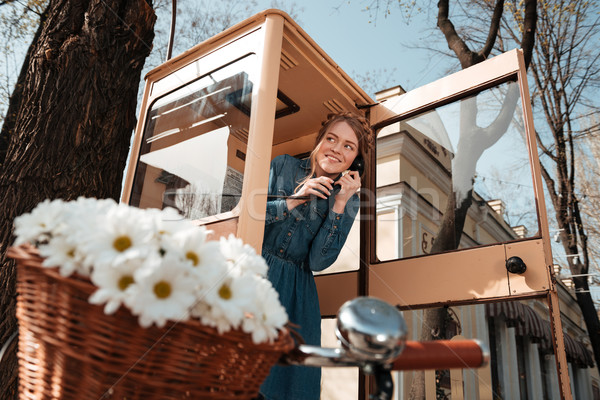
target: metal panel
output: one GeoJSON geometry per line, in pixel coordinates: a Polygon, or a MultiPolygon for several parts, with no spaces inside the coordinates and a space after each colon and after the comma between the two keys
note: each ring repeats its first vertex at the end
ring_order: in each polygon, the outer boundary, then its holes
{"type": "Polygon", "coordinates": [[[319,299],[321,315],[327,317],[334,317],[343,303],[358,296],[358,271],[351,271],[342,273],[321,275],[314,277],[319,295],[319,299]]]}
{"type": "Polygon", "coordinates": [[[505,266],[505,252],[503,244],[490,247],[432,255],[371,265],[369,269],[368,290],[369,294],[400,306],[413,306],[457,302],[505,296],[510,295],[507,273],[505,266]]]}
{"type": "Polygon", "coordinates": [[[527,267],[526,273],[520,274],[508,273],[510,292],[511,296],[535,292],[548,290],[550,278],[549,273],[549,268],[545,261],[543,244],[542,240],[533,240],[524,242],[517,242],[505,245],[507,261],[511,257],[516,256],[520,257],[525,263],[527,267]]]}
{"type": "Polygon", "coordinates": [[[519,71],[518,50],[513,50],[490,59],[471,67],[410,91],[394,99],[389,99],[384,103],[371,109],[371,121],[374,126],[392,115],[401,115],[405,113],[416,112],[433,104],[442,103],[448,99],[489,85],[519,71]],[[388,111],[394,109],[393,114],[388,111]]]}
{"type": "MultiPolygon", "coordinates": [[[[527,92],[524,67],[521,50],[513,50],[424,86],[390,99],[372,110],[372,121],[375,128],[382,128],[389,124],[403,121],[406,117],[413,116],[425,110],[462,99],[467,95],[475,94],[507,80],[518,80],[524,115],[527,120],[526,128],[527,138],[525,146],[529,152],[534,185],[536,209],[542,230],[532,238],[521,241],[513,240],[507,243],[454,251],[438,254],[382,262],[377,256],[375,246],[375,223],[370,223],[363,234],[364,239],[371,238],[371,244],[360,257],[369,261],[369,270],[366,282],[369,294],[406,307],[447,304],[463,304],[508,297],[517,298],[545,296],[552,287],[548,266],[551,259],[547,234],[547,221],[544,208],[539,208],[544,204],[539,175],[539,162],[535,153],[535,142],[531,120],[531,109],[527,92]],[[505,260],[514,255],[520,256],[529,267],[523,275],[509,274],[506,269],[505,260]]],[[[374,181],[370,176],[366,183],[371,192],[377,192],[374,181]]]]}
{"type": "Polygon", "coordinates": [[[238,236],[246,243],[254,247],[259,254],[262,250],[262,246],[266,205],[269,169],[273,139],[274,118],[276,107],[278,82],[284,21],[280,15],[269,15],[265,21],[263,46],[260,53],[260,67],[259,79],[253,92],[250,126],[244,183],[242,192],[241,211],[238,228],[238,236]],[[266,188],[261,191],[256,188],[266,188]],[[263,216],[262,220],[256,216],[263,216]]]}

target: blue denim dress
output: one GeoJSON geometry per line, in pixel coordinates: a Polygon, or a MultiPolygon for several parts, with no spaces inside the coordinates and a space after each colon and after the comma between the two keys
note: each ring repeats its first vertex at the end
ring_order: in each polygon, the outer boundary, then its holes
{"type": "MultiPolygon", "coordinates": [[[[349,232],[359,208],[359,198],[355,194],[348,202],[343,215],[332,211],[335,193],[326,200],[315,197],[290,211],[287,207],[285,198],[270,198],[267,203],[264,238],[262,250],[262,254],[269,266],[268,277],[279,294],[281,303],[286,309],[291,323],[299,326],[298,331],[307,344],[320,345],[321,331],[321,321],[318,297],[312,271],[320,271],[328,267],[336,260],[349,232]]],[[[320,399],[320,368],[292,366],[274,366],[261,388],[260,393],[270,400],[305,400],[320,399]]],[[[269,180],[269,195],[291,196],[298,185],[310,172],[310,160],[300,160],[287,155],[277,157],[272,161],[269,180]]]]}

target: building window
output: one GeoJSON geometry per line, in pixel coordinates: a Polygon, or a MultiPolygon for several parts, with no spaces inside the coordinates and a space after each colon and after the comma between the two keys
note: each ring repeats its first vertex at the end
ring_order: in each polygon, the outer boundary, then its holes
{"type": "Polygon", "coordinates": [[[526,351],[525,340],[523,336],[516,336],[515,338],[516,342],[517,356],[518,374],[519,380],[520,400],[528,400],[527,379],[526,358],[527,356],[526,351]]]}
{"type": "Polygon", "coordinates": [[[551,380],[553,375],[553,371],[549,372],[549,363],[547,359],[547,352],[540,347],[539,352],[539,360],[541,376],[542,383],[543,397],[545,399],[549,399],[551,390],[551,380]]]}
{"type": "Polygon", "coordinates": [[[492,390],[493,400],[502,400],[502,388],[500,383],[498,366],[500,366],[499,354],[500,354],[498,347],[499,343],[499,338],[496,332],[496,319],[492,317],[488,319],[489,342],[490,344],[490,362],[491,370],[492,386],[492,390]]]}

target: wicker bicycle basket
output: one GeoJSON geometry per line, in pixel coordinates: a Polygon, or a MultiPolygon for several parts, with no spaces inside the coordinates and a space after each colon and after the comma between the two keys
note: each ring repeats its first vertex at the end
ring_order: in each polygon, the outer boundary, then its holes
{"type": "Polygon", "coordinates": [[[88,299],[95,289],[89,280],[81,277],[63,277],[53,268],[41,267],[42,260],[34,246],[25,245],[9,249],[8,255],[17,260],[17,316],[19,324],[19,342],[18,346],[20,399],[95,399],[250,399],[256,396],[260,385],[282,354],[292,349],[295,343],[286,330],[272,343],[255,345],[249,335],[240,331],[231,331],[223,335],[195,320],[169,324],[163,328],[141,328],[136,318],[122,307],[113,315],[105,315],[102,307],[89,304],[88,299]]]}

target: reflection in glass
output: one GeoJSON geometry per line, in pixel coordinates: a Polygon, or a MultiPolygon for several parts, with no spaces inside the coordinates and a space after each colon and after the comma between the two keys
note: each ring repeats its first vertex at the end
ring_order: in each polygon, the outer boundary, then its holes
{"type": "Polygon", "coordinates": [[[409,118],[389,124],[377,133],[377,255],[381,261],[516,240],[537,235],[538,225],[529,160],[524,134],[518,86],[517,82],[509,82],[460,100],[409,118]]]}
{"type": "MultiPolygon", "coordinates": [[[[436,332],[436,338],[448,340],[476,339],[484,343],[490,350],[491,358],[488,366],[475,370],[450,370],[426,371],[424,380],[428,393],[436,393],[436,399],[464,398],[469,399],[481,398],[498,399],[539,399],[560,398],[548,309],[543,299],[542,300],[510,301],[476,305],[448,307],[444,327],[436,332]]],[[[572,379],[588,380],[593,372],[593,357],[589,345],[580,339],[586,334],[576,322],[564,322],[565,349],[572,379]]],[[[420,371],[406,371],[395,374],[396,399],[409,399],[413,383],[420,371]]],[[[423,309],[403,312],[411,334],[410,341],[420,337],[423,326],[423,309]]],[[[591,386],[587,385],[581,398],[590,398],[591,386]]]]}
{"type": "Polygon", "coordinates": [[[148,112],[139,158],[134,179],[130,204],[143,208],[156,208],[173,207],[185,218],[198,219],[230,211],[238,204],[242,189],[248,133],[250,102],[253,84],[251,78],[255,60],[255,55],[249,55],[231,64],[192,81],[155,101],[148,112]]]}

